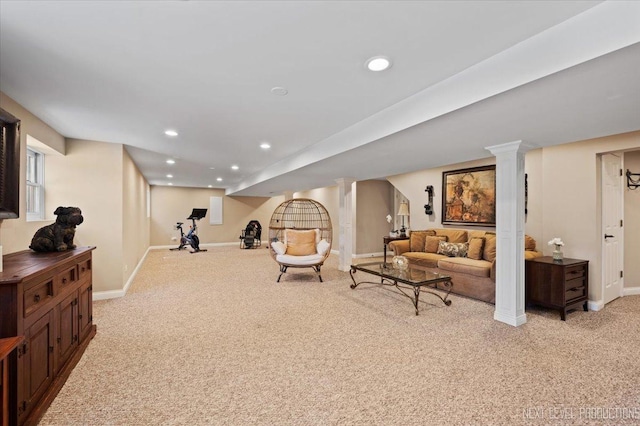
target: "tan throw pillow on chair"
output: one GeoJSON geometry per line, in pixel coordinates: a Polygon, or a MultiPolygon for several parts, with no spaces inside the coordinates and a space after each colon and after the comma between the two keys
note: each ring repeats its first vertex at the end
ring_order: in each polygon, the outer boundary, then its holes
{"type": "Polygon", "coordinates": [[[428,253],[437,253],[440,241],[444,241],[444,242],[448,241],[446,236],[428,236],[426,237],[425,238],[425,249],[424,251],[428,253]]]}
{"type": "Polygon", "coordinates": [[[304,231],[287,229],[286,232],[287,247],[286,254],[296,256],[303,256],[316,254],[316,230],[310,230],[304,231]]]}
{"type": "Polygon", "coordinates": [[[485,238],[481,237],[475,237],[470,239],[469,244],[469,248],[467,253],[467,257],[471,259],[478,260],[482,260],[483,253],[483,249],[485,244],[485,238]]]}

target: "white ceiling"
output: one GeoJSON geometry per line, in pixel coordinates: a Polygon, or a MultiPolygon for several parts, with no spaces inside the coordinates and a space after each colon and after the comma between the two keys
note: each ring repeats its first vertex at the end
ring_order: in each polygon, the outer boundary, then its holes
{"type": "Polygon", "coordinates": [[[489,156],[484,147],[521,139],[533,146],[546,146],[640,129],[640,2],[560,1],[422,1],[237,1],[233,2],[179,1],[1,1],[0,6],[0,89],[66,137],[124,144],[149,184],[225,188],[228,194],[265,196],[332,185],[337,178],[371,179],[489,156]],[[394,65],[385,72],[373,73],[364,69],[365,60],[376,55],[390,56],[394,65]],[[270,92],[275,85],[287,88],[288,96],[275,96],[270,92]],[[170,127],[180,134],[172,139],[163,134],[170,127]],[[266,153],[258,147],[265,140],[273,146],[266,153]],[[164,161],[169,158],[177,159],[172,167],[164,161]]]}

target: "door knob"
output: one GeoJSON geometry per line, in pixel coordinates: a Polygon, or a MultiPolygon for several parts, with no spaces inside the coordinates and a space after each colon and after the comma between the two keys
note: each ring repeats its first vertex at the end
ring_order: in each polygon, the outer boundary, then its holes
{"type": "Polygon", "coordinates": [[[610,238],[614,238],[614,235],[605,234],[604,237],[605,239],[610,238]]]}

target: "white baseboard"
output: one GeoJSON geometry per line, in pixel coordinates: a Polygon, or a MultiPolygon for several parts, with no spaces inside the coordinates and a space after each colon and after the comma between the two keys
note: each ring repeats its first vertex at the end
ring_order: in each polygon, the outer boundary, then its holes
{"type": "Polygon", "coordinates": [[[625,287],[627,288],[623,288],[623,296],[640,295],[640,287],[625,287]]]}
{"type": "Polygon", "coordinates": [[[603,300],[591,301],[593,300],[588,300],[587,306],[588,306],[589,311],[599,311],[603,309],[604,307],[604,305],[603,300]]]}
{"type": "Polygon", "coordinates": [[[384,256],[384,252],[376,252],[378,253],[374,253],[356,254],[352,255],[353,260],[354,259],[358,259],[374,257],[382,257],[384,256]]]}

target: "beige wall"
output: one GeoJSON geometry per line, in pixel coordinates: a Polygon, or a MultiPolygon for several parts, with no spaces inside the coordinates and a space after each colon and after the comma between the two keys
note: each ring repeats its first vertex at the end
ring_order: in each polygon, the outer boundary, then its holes
{"type": "MultiPolygon", "coordinates": [[[[640,237],[640,197],[640,187],[634,190],[628,189],[625,183],[624,190],[624,203],[625,207],[624,214],[624,249],[625,253],[624,264],[624,270],[625,274],[624,281],[625,288],[640,287],[640,237]]],[[[640,173],[640,151],[626,152],[624,158],[624,167],[634,173],[640,173]]]]}
{"type": "MultiPolygon", "coordinates": [[[[50,224],[55,218],[53,212],[57,206],[76,206],[82,209],[85,220],[76,230],[75,244],[96,246],[94,256],[94,292],[121,290],[148,246],[148,221],[144,199],[146,182],[120,144],[70,139],[65,138],[5,95],[0,93],[0,106],[21,120],[21,170],[25,170],[27,134],[50,148],[45,153],[45,221],[26,222],[26,197],[20,197],[20,219],[2,221],[0,225],[0,240],[5,254],[28,249],[32,236],[40,227],[50,224]]],[[[26,182],[21,180],[21,193],[26,193],[26,182]]]]}
{"type": "Polygon", "coordinates": [[[76,206],[81,208],[85,221],[77,228],[75,240],[77,245],[89,245],[97,247],[93,254],[94,273],[93,278],[94,292],[123,289],[124,284],[122,271],[123,265],[123,200],[122,187],[123,165],[123,145],[83,140],[67,139],[67,152],[65,156],[51,156],[46,158],[46,197],[48,206],[76,206]]]}
{"type": "Polygon", "coordinates": [[[122,192],[123,206],[123,232],[122,236],[123,256],[123,282],[127,282],[135,268],[142,259],[149,245],[150,235],[150,218],[147,212],[147,205],[149,194],[149,186],[137,167],[134,163],[126,150],[122,150],[123,166],[122,192]]]}
{"type": "MultiPolygon", "coordinates": [[[[54,151],[61,153],[65,152],[65,141],[63,136],[58,133],[45,123],[0,91],[0,107],[21,120],[20,147],[21,158],[20,169],[25,171],[26,163],[26,146],[27,134],[32,136],[48,146],[54,151]]],[[[19,219],[12,219],[0,220],[0,243],[3,247],[3,253],[6,254],[28,249],[32,237],[37,230],[51,222],[26,222],[26,202],[25,197],[20,197],[19,219]]],[[[26,194],[26,180],[20,179],[20,194],[26,194]]],[[[53,219],[52,209],[48,218],[53,219]]]]}
{"type": "MultiPolygon", "coordinates": [[[[589,299],[598,302],[602,300],[601,253],[602,236],[601,227],[600,176],[600,154],[605,153],[640,148],[640,132],[628,133],[546,148],[542,152],[542,166],[543,218],[542,241],[547,241],[556,236],[563,238],[565,245],[563,250],[566,257],[589,260],[589,299]]],[[[545,254],[551,254],[551,248],[543,244],[545,254]]]]}
{"type": "Polygon", "coordinates": [[[201,244],[235,242],[240,243],[239,236],[250,220],[258,220],[263,228],[262,240],[267,240],[269,221],[274,210],[284,200],[283,196],[269,198],[263,197],[226,197],[223,189],[211,189],[159,186],[151,186],[151,218],[150,245],[155,246],[179,245],[177,241],[172,241],[172,237],[178,237],[180,232],[175,229],[176,221],[185,222],[183,228],[187,233],[191,222],[186,220],[193,208],[210,208],[210,197],[214,196],[223,197],[223,225],[210,225],[210,211],[207,212],[207,216],[197,223],[198,229],[198,234],[201,244]]]}
{"type": "Polygon", "coordinates": [[[373,180],[361,181],[356,183],[357,190],[356,195],[356,235],[355,254],[381,253],[383,247],[382,238],[390,233],[391,225],[385,220],[388,214],[394,215],[394,203],[393,199],[394,193],[393,187],[388,181],[373,180]]]}
{"type": "MultiPolygon", "coordinates": [[[[495,158],[491,157],[486,159],[462,163],[453,164],[448,166],[392,176],[387,178],[390,183],[394,186],[409,200],[410,216],[409,221],[411,229],[417,230],[442,227],[441,218],[442,196],[442,172],[452,170],[495,164],[495,158]],[[424,206],[428,200],[428,195],[425,191],[426,185],[433,185],[434,189],[433,206],[433,214],[428,216],[425,213],[424,206]]],[[[468,229],[495,229],[493,228],[486,228],[472,227],[468,229]]],[[[394,211],[391,216],[398,212],[394,211]]]]}
{"type": "Polygon", "coordinates": [[[337,185],[332,187],[321,188],[305,191],[298,192],[293,194],[294,198],[306,198],[314,200],[318,202],[324,206],[329,214],[332,224],[332,251],[338,250],[339,234],[339,220],[340,216],[339,211],[339,189],[337,185]]]}

